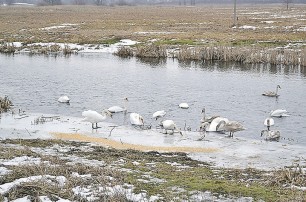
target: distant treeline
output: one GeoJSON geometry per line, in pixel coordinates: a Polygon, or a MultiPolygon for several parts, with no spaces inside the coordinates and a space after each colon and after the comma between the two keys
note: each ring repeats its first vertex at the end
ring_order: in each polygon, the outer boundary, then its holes
{"type": "MultiPolygon", "coordinates": [[[[170,5],[185,5],[208,4],[232,4],[234,0],[0,0],[0,4],[4,4],[11,5],[21,3],[25,3],[39,5],[61,5],[59,4],[84,5],[88,4],[95,5],[163,5],[161,4],[170,5]]],[[[306,4],[306,0],[237,0],[237,5],[246,3],[249,4],[265,4],[276,3],[291,4],[295,3],[299,4],[301,3],[306,4]]]]}

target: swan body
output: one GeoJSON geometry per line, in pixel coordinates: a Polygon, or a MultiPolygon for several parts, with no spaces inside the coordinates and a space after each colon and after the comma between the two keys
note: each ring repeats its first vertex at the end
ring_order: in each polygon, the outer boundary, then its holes
{"type": "Polygon", "coordinates": [[[226,122],[223,120],[221,121],[220,121],[216,128],[218,131],[218,129],[222,130],[226,132],[229,132],[229,137],[233,137],[234,132],[245,130],[245,129],[242,124],[236,121],[230,121],[226,122]]]}
{"type": "Polygon", "coordinates": [[[275,109],[277,110],[273,110],[270,112],[270,116],[275,117],[279,117],[290,116],[286,113],[288,112],[284,109],[275,109]]]}
{"type": "Polygon", "coordinates": [[[278,91],[278,89],[281,89],[280,85],[277,85],[276,90],[275,92],[271,91],[264,92],[262,95],[264,96],[273,97],[278,97],[279,96],[278,91]]]}
{"type": "Polygon", "coordinates": [[[115,113],[127,111],[126,104],[126,103],[128,100],[128,98],[124,98],[124,107],[117,106],[113,106],[107,109],[111,112],[114,113],[115,113]]]}
{"type": "Polygon", "coordinates": [[[272,118],[266,118],[264,121],[264,125],[267,126],[267,130],[269,131],[270,130],[270,126],[273,126],[274,124],[274,119],[272,118]]]}
{"type": "Polygon", "coordinates": [[[69,103],[70,101],[69,97],[65,95],[66,96],[63,96],[59,97],[58,102],[63,103],[69,103]]]}
{"type": "Polygon", "coordinates": [[[102,111],[102,113],[101,114],[95,111],[91,110],[87,110],[87,111],[82,112],[82,116],[85,117],[82,121],[88,122],[92,123],[92,128],[95,129],[100,128],[97,125],[97,123],[102,122],[105,120],[106,120],[107,116],[112,117],[112,114],[107,110],[102,111]],[[96,126],[93,125],[96,124],[96,126]]]}
{"type": "Polygon", "coordinates": [[[142,116],[137,113],[131,113],[130,116],[130,122],[132,125],[139,126],[144,125],[144,120],[142,116]]]}
{"type": "Polygon", "coordinates": [[[203,116],[201,120],[200,121],[201,123],[205,123],[206,122],[210,123],[216,118],[221,116],[209,116],[207,117],[206,115],[205,108],[202,109],[202,114],[203,116]]]}
{"type": "Polygon", "coordinates": [[[230,121],[226,118],[222,117],[216,117],[216,118],[212,120],[208,127],[206,127],[206,131],[209,132],[214,132],[223,131],[221,130],[219,129],[221,128],[217,128],[217,125],[222,121],[224,121],[226,123],[230,121]]]}
{"type": "Polygon", "coordinates": [[[279,141],[280,137],[280,131],[276,130],[262,130],[261,132],[261,136],[264,136],[264,139],[268,141],[279,141]]]}
{"type": "Polygon", "coordinates": [[[162,126],[165,131],[164,133],[168,134],[172,134],[176,131],[175,130],[181,134],[182,136],[182,133],[177,127],[173,120],[166,120],[162,121],[162,126]]]}
{"type": "Polygon", "coordinates": [[[189,107],[190,106],[186,103],[182,103],[178,105],[180,106],[179,107],[183,109],[188,109],[189,107]]]}
{"type": "Polygon", "coordinates": [[[211,123],[206,122],[202,122],[204,123],[201,123],[200,130],[200,132],[203,132],[203,136],[198,139],[199,140],[203,140],[206,135],[206,128],[208,128],[210,124],[211,123]]]}
{"type": "Polygon", "coordinates": [[[166,112],[163,110],[159,111],[155,111],[157,112],[153,113],[153,119],[154,117],[157,121],[157,119],[166,115],[166,112]]]}

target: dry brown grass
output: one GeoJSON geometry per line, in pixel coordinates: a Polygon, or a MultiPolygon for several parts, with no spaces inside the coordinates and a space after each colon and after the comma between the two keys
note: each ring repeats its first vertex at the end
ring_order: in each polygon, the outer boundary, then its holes
{"type": "Polygon", "coordinates": [[[6,96],[4,98],[0,97],[0,113],[5,112],[6,112],[11,109],[12,105],[12,103],[10,99],[6,96]]]}
{"type": "Polygon", "coordinates": [[[28,195],[31,201],[40,201],[38,196],[48,196],[53,202],[62,198],[74,201],[88,201],[83,197],[74,193],[73,189],[77,187],[90,189],[94,194],[96,201],[128,201],[127,194],[119,190],[114,195],[110,195],[101,189],[118,185],[134,185],[133,193],[148,193],[147,197],[159,195],[161,201],[175,201],[183,198],[189,201],[188,194],[194,190],[203,191],[207,190],[217,194],[232,197],[251,196],[256,202],[260,199],[267,201],[304,201],[306,196],[302,190],[294,189],[288,189],[284,184],[304,186],[305,182],[305,174],[299,169],[304,169],[302,166],[288,170],[276,171],[272,173],[253,169],[226,169],[211,167],[205,163],[190,159],[185,153],[174,153],[142,152],[134,150],[118,150],[90,144],[83,142],[74,142],[58,140],[18,140],[8,139],[0,141],[1,166],[11,171],[0,177],[0,185],[7,183],[14,182],[19,179],[34,176],[40,177],[33,181],[18,183],[9,190],[0,195],[0,201],[4,201],[4,196],[9,201],[28,195]],[[3,164],[3,160],[11,160],[18,156],[24,156],[41,159],[39,163],[34,163],[14,165],[3,164]],[[154,181],[145,182],[140,180],[150,180],[149,178],[165,180],[158,183],[154,181]],[[173,192],[174,187],[186,190],[181,193],[173,192]],[[102,165],[96,163],[102,161],[102,165]],[[59,175],[62,180],[58,180],[59,175]]]}
{"type": "Polygon", "coordinates": [[[229,6],[200,5],[195,7],[173,6],[121,6],[113,7],[79,6],[25,7],[0,7],[0,39],[7,41],[21,41],[26,43],[39,42],[64,42],[87,43],[98,43],[111,38],[129,38],[133,40],[144,41],[151,39],[171,40],[174,39],[186,39],[213,44],[223,43],[227,44],[238,43],[241,41],[253,42],[260,41],[268,41],[283,42],[305,40],[305,32],[295,30],[305,25],[303,18],[306,9],[305,5],[296,5],[296,7],[288,11],[281,5],[248,6],[242,5],[237,9],[239,26],[244,25],[256,26],[257,30],[237,29],[231,29],[233,8],[229,6]],[[42,28],[60,25],[64,23],[68,23],[75,24],[65,28],[53,29],[40,29],[42,28]],[[273,21],[273,24],[269,24],[265,21],[273,21]],[[287,18],[281,18],[281,16],[287,16],[287,18]],[[275,28],[264,28],[273,26],[275,28]]]}

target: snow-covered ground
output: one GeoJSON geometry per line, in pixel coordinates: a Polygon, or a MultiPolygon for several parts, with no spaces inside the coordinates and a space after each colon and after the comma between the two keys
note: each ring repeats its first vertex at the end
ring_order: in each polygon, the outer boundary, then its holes
{"type": "MultiPolygon", "coordinates": [[[[113,53],[117,51],[119,47],[124,46],[129,46],[137,44],[138,42],[128,39],[123,39],[119,42],[111,45],[91,44],[80,45],[72,43],[56,43],[52,42],[48,43],[34,43],[23,45],[23,43],[19,42],[13,42],[7,43],[4,45],[13,46],[16,48],[20,48],[20,50],[15,52],[27,53],[31,51],[31,47],[37,47],[37,46],[50,48],[52,46],[59,46],[61,50],[60,51],[64,50],[65,48],[69,48],[74,51],[80,53],[113,53]]],[[[76,25],[66,23],[68,24],[63,24],[58,26],[54,26],[43,28],[41,29],[47,29],[45,30],[61,28],[69,26],[74,26],[76,25]]]]}
{"type": "Polygon", "coordinates": [[[0,121],[0,138],[4,139],[8,138],[17,139],[33,139],[38,138],[43,139],[58,138],[66,140],[86,141],[120,149],[134,149],[144,151],[153,151],[186,152],[191,158],[205,162],[209,162],[218,167],[237,168],[256,168],[264,170],[273,170],[298,163],[304,167],[306,164],[306,151],[304,147],[298,145],[279,142],[269,142],[261,140],[248,139],[240,136],[238,131],[233,138],[229,138],[222,134],[212,132],[208,133],[202,141],[197,140],[203,135],[197,132],[184,131],[182,136],[178,134],[171,135],[163,134],[160,129],[139,130],[129,125],[117,126],[109,122],[98,123],[101,128],[92,130],[91,123],[83,122],[81,117],[67,117],[44,114],[24,114],[22,115],[2,114],[0,121]],[[37,118],[42,116],[47,117],[44,123],[35,123],[37,118]]]}

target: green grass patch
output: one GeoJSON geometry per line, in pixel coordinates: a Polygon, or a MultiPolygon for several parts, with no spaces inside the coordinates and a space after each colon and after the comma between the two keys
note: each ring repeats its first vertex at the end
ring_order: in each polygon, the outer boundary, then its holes
{"type": "Polygon", "coordinates": [[[195,45],[199,44],[195,41],[190,39],[163,39],[165,40],[160,40],[155,42],[154,44],[159,45],[195,45]]]}
{"type": "Polygon", "coordinates": [[[119,38],[115,37],[115,38],[104,39],[98,42],[101,44],[110,45],[120,42],[121,38],[119,38]]]}

